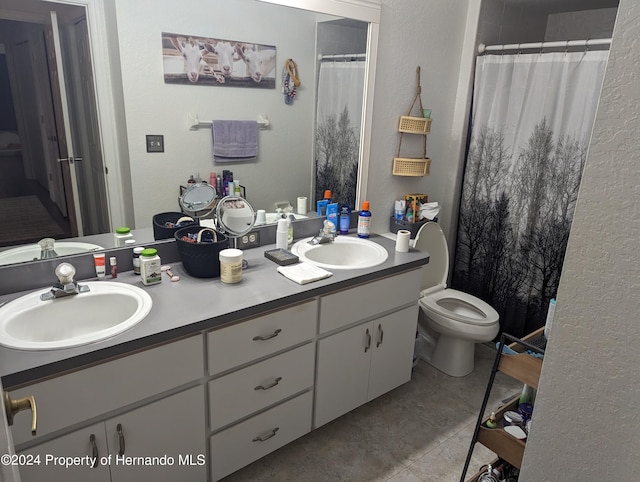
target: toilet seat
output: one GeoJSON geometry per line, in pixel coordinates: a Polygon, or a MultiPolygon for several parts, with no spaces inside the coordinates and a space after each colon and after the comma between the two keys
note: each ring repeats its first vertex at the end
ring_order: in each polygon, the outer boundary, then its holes
{"type": "Polygon", "coordinates": [[[449,270],[449,251],[445,236],[440,226],[434,222],[427,222],[418,232],[415,242],[415,248],[428,251],[430,255],[429,263],[423,267],[422,290],[420,294],[420,304],[424,309],[447,319],[477,326],[489,326],[495,324],[499,321],[499,315],[494,308],[482,300],[468,293],[448,288],[446,283],[449,270]]]}
{"type": "Polygon", "coordinates": [[[444,288],[438,291],[431,292],[423,297],[421,292],[420,304],[425,310],[458,322],[478,326],[490,326],[499,321],[499,314],[487,303],[472,295],[457,290],[444,288]]]}

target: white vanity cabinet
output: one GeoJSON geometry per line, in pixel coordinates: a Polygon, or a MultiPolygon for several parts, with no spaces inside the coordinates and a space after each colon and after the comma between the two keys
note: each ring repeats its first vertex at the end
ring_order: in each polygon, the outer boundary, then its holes
{"type": "Polygon", "coordinates": [[[22,482],[61,480],[68,482],[90,482],[94,481],[131,482],[150,480],[157,482],[172,482],[177,480],[199,482],[206,479],[205,457],[206,453],[205,444],[206,436],[203,422],[204,404],[203,386],[197,386],[94,425],[86,427],[23,451],[19,455],[34,456],[39,455],[39,465],[21,466],[20,470],[22,482]],[[68,467],[61,466],[62,458],[77,457],[85,460],[80,464],[68,467]],[[96,457],[95,467],[86,457],[96,457]],[[58,464],[52,457],[60,457],[58,464]]]}
{"type": "Polygon", "coordinates": [[[218,480],[303,435],[311,430],[315,360],[315,339],[317,332],[317,299],[302,303],[208,333],[208,367],[213,379],[208,382],[210,427],[212,432],[210,439],[210,470],[212,480],[218,480]]]}
{"type": "Polygon", "coordinates": [[[182,480],[202,481],[206,479],[206,466],[197,464],[199,455],[201,464],[206,455],[205,402],[204,388],[200,381],[203,376],[203,340],[201,334],[33,384],[11,392],[12,399],[34,394],[38,413],[38,435],[34,440],[30,432],[30,418],[27,413],[16,416],[12,430],[19,454],[40,454],[40,466],[19,467],[23,481],[78,480],[90,481],[111,480],[115,482],[141,480],[167,481],[182,480]],[[47,463],[47,456],[93,456],[94,443],[100,457],[112,457],[95,468],[56,468],[47,463]],[[126,466],[126,458],[119,465],[116,459],[122,445],[125,449],[124,455],[128,457],[156,457],[169,456],[174,458],[172,466],[126,466]],[[50,475],[60,470],[60,479],[50,475]],[[41,444],[31,444],[35,440],[44,440],[41,444]],[[191,462],[196,465],[184,465],[191,462]]]}
{"type": "Polygon", "coordinates": [[[320,330],[324,330],[330,334],[319,338],[318,345],[314,427],[318,427],[340,416],[410,380],[418,312],[417,304],[421,272],[416,270],[326,296],[321,299],[320,330]]]}

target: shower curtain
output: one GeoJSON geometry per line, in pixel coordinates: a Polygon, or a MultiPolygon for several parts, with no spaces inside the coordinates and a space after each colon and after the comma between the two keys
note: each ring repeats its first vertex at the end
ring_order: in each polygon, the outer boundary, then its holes
{"type": "MultiPolygon", "coordinates": [[[[515,336],[522,336],[544,325],[550,299],[556,295],[574,209],[608,55],[608,51],[588,51],[577,53],[545,53],[506,55],[490,55],[478,57],[476,66],[471,134],[464,175],[452,287],[475,295],[486,301],[499,312],[502,330],[515,336]]],[[[596,225],[604,220],[593,219],[596,225]]]]}
{"type": "Polygon", "coordinates": [[[323,199],[324,190],[332,190],[332,200],[346,204],[355,209],[356,187],[357,181],[365,67],[365,61],[342,61],[338,62],[322,62],[319,70],[315,151],[315,200],[323,199]]]}

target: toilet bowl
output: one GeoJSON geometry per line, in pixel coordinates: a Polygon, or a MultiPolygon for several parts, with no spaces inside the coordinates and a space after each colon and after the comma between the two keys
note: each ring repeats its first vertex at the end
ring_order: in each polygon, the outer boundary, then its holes
{"type": "Polygon", "coordinates": [[[461,378],[474,370],[475,344],[491,341],[499,333],[499,315],[489,304],[470,294],[446,287],[449,268],[449,251],[444,233],[437,223],[429,222],[420,228],[414,244],[417,249],[428,251],[430,256],[429,263],[422,268],[423,272],[419,304],[420,312],[418,323],[420,332],[424,339],[421,357],[431,365],[448,375],[461,378]]]}

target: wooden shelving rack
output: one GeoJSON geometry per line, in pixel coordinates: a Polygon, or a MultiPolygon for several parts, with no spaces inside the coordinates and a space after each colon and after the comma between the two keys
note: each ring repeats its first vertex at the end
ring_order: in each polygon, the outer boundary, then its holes
{"type": "MultiPolygon", "coordinates": [[[[543,360],[525,352],[529,350],[544,355],[544,349],[532,345],[528,342],[543,337],[543,327],[520,339],[507,334],[502,335],[498,347],[498,351],[487,387],[461,477],[459,482],[464,482],[476,442],[480,443],[489,449],[511,465],[520,468],[522,463],[526,442],[509,435],[503,428],[503,415],[506,411],[518,409],[519,395],[506,402],[495,411],[498,426],[494,429],[485,427],[488,418],[484,416],[496,373],[499,371],[537,390],[543,360]],[[503,349],[505,345],[519,354],[509,354],[503,353],[503,349]]],[[[480,472],[473,475],[467,482],[476,482],[480,476],[480,472]]]]}

